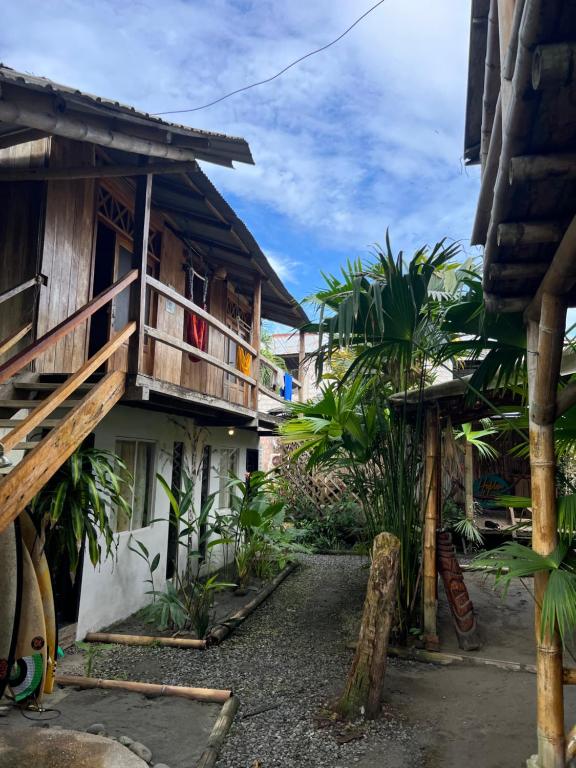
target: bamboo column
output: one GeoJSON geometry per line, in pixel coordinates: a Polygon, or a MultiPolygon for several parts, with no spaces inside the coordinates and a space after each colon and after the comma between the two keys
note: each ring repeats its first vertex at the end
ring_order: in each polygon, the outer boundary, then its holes
{"type": "MultiPolygon", "coordinates": [[[[532,506],[533,512],[532,545],[535,552],[546,555],[553,551],[557,543],[557,530],[554,429],[555,410],[566,317],[566,305],[562,300],[549,294],[543,294],[539,327],[533,320],[528,323],[528,374],[530,415],[529,426],[532,506]]],[[[565,757],[562,646],[557,632],[542,635],[540,630],[542,600],[548,581],[548,573],[537,573],[534,578],[535,604],[535,636],[536,640],[538,759],[539,768],[565,768],[565,757]]]]}
{"type": "Polygon", "coordinates": [[[439,639],[437,633],[437,531],[439,517],[439,433],[438,416],[436,410],[429,407],[426,412],[425,429],[425,441],[426,449],[424,494],[425,502],[424,528],[423,569],[423,598],[424,638],[427,650],[433,650],[439,648],[439,639]]]}
{"type": "Polygon", "coordinates": [[[252,407],[254,411],[258,412],[259,387],[260,379],[260,357],[261,321],[261,309],[262,281],[259,275],[254,278],[253,305],[252,332],[252,345],[256,350],[257,354],[253,362],[252,376],[257,383],[253,385],[252,402],[252,407]]]}
{"type": "Polygon", "coordinates": [[[465,444],[464,471],[465,503],[465,507],[466,517],[470,520],[474,520],[474,498],[473,494],[474,474],[473,447],[467,440],[465,444]]]}
{"type": "Polygon", "coordinates": [[[299,401],[304,402],[309,394],[305,390],[305,370],[304,363],[306,351],[305,348],[306,335],[304,331],[300,330],[299,333],[299,346],[298,369],[298,376],[301,386],[299,392],[299,401]]]}
{"type": "Polygon", "coordinates": [[[146,163],[142,162],[142,175],[137,176],[136,183],[134,218],[134,240],[133,245],[132,268],[139,270],[139,277],[131,287],[130,300],[130,319],[136,321],[137,327],[129,342],[128,351],[128,373],[136,375],[141,371],[144,346],[144,329],[145,313],[147,260],[153,175],[146,172],[146,163]]]}

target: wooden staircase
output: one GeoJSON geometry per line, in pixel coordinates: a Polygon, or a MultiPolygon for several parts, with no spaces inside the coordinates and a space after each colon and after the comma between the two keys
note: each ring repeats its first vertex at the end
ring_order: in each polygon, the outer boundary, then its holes
{"type": "Polygon", "coordinates": [[[75,372],[69,375],[35,376],[29,373],[22,374],[23,369],[44,352],[89,318],[96,311],[138,278],[138,270],[133,270],[60,324],[0,366],[0,384],[6,384],[0,404],[0,467],[4,476],[0,478],[0,533],[12,522],[121,398],[125,391],[127,375],[122,371],[109,371],[95,379],[96,374],[113,355],[136,331],[136,322],[130,322],[75,372]]]}

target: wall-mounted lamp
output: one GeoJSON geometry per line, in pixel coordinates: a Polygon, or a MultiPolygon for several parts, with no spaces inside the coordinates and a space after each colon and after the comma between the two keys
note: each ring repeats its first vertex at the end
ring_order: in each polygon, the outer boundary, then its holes
{"type": "Polygon", "coordinates": [[[235,429],[232,427],[228,429],[227,432],[230,437],[233,437],[235,433],[235,429]]]}

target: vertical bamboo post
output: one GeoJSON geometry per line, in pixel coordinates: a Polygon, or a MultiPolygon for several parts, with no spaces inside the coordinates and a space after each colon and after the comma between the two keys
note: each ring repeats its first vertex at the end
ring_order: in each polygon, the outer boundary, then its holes
{"type": "Polygon", "coordinates": [[[516,0],[498,0],[498,17],[499,39],[500,58],[501,68],[501,103],[502,121],[506,121],[510,104],[512,88],[512,83],[504,77],[504,64],[509,46],[511,37],[513,23],[514,9],[516,0]]]}
{"type": "Polygon", "coordinates": [[[437,533],[439,514],[438,504],[439,492],[438,474],[439,464],[439,433],[438,416],[436,410],[430,407],[426,410],[425,425],[425,447],[426,451],[424,497],[425,501],[423,559],[423,604],[424,636],[426,647],[430,650],[438,649],[439,643],[437,632],[437,533]]]}
{"type": "Polygon", "coordinates": [[[258,411],[259,388],[260,378],[260,364],[261,356],[260,352],[261,336],[261,306],[262,284],[261,278],[259,275],[254,278],[253,301],[252,330],[252,346],[256,349],[257,353],[253,363],[253,368],[252,375],[256,382],[253,386],[252,399],[252,407],[254,411],[258,411]]]}
{"type": "Polygon", "coordinates": [[[128,373],[135,375],[139,374],[142,364],[144,341],[144,315],[145,311],[147,259],[150,219],[150,210],[153,174],[144,174],[137,177],[136,182],[134,217],[134,233],[132,267],[139,270],[139,276],[132,286],[130,296],[130,319],[136,321],[137,329],[130,339],[128,351],[128,373]]]}
{"type": "MultiPolygon", "coordinates": [[[[566,316],[566,305],[560,298],[545,294],[542,299],[539,328],[533,321],[528,324],[528,366],[530,418],[529,423],[531,483],[533,518],[532,531],[532,545],[535,552],[546,555],[553,551],[557,543],[556,487],[555,482],[556,471],[554,437],[555,406],[561,359],[566,316]]],[[[548,573],[537,573],[534,578],[537,693],[538,768],[565,768],[565,754],[562,646],[557,632],[541,634],[541,604],[548,581],[548,573]]]]}
{"type": "Polygon", "coordinates": [[[298,376],[301,386],[299,392],[299,398],[300,402],[304,402],[309,394],[305,390],[305,378],[304,361],[306,352],[305,347],[306,336],[304,331],[300,330],[299,335],[299,346],[298,369],[298,376]]]}
{"type": "Polygon", "coordinates": [[[474,467],[473,448],[472,444],[467,441],[465,443],[464,470],[465,506],[466,516],[468,520],[474,520],[474,498],[473,494],[474,480],[474,467]]]}

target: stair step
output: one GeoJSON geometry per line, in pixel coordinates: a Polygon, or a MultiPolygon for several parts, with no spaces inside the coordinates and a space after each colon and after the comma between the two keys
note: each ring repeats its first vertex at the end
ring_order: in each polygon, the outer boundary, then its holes
{"type": "MultiPolygon", "coordinates": [[[[46,419],[39,425],[35,427],[30,430],[31,432],[35,429],[46,428],[51,428],[56,426],[61,423],[61,419],[46,419]]],[[[18,426],[24,419],[0,419],[0,428],[13,428],[18,426]]]]}
{"type": "MultiPolygon", "coordinates": [[[[51,391],[60,386],[61,382],[22,382],[14,381],[14,388],[16,389],[38,391],[51,391]]],[[[94,385],[93,383],[85,383],[78,386],[76,390],[89,391],[94,385]]]]}
{"type": "MultiPolygon", "coordinates": [[[[27,400],[5,399],[0,399],[0,409],[4,408],[15,409],[31,409],[35,408],[43,402],[43,400],[27,400]]],[[[81,400],[66,400],[56,407],[61,408],[68,408],[76,406],[81,400]]]]}

